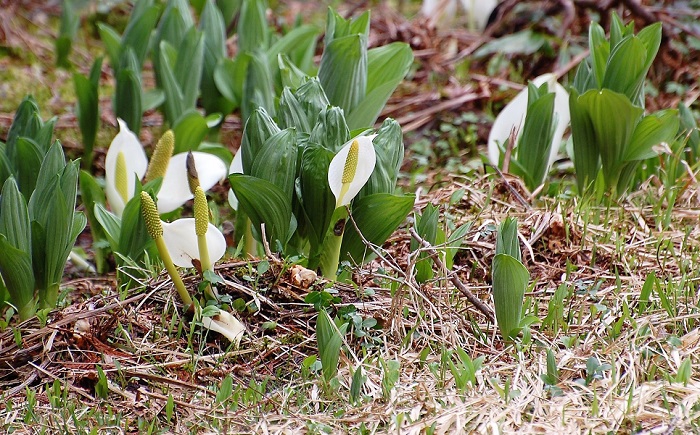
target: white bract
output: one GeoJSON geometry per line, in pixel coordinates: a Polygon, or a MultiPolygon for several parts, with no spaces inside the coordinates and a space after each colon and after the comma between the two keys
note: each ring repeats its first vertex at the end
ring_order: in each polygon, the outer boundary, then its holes
{"type": "Polygon", "coordinates": [[[245,329],[241,322],[228,312],[220,309],[218,315],[202,318],[202,325],[206,328],[224,335],[229,341],[238,345],[245,331],[245,329]]]}
{"type": "MultiPolygon", "coordinates": [[[[193,267],[192,259],[199,259],[199,247],[195,227],[195,218],[182,218],[170,223],[162,222],[163,234],[163,239],[173,262],[176,266],[183,267],[193,267]]],[[[215,263],[222,258],[226,250],[226,241],[224,236],[219,229],[210,223],[208,226],[206,234],[207,246],[211,263],[215,263]]]]}
{"type": "MultiPolygon", "coordinates": [[[[488,144],[488,159],[495,166],[499,166],[500,154],[499,143],[504,148],[514,128],[516,132],[516,145],[522,133],[526,115],[528,100],[528,91],[527,86],[501,111],[495,120],[489,135],[488,144]]],[[[566,90],[556,81],[556,77],[552,74],[545,74],[533,79],[533,84],[538,87],[547,82],[550,91],[555,92],[554,113],[558,122],[554,135],[548,163],[550,166],[555,161],[564,133],[570,122],[569,103],[569,96],[566,90]]]]}
{"type": "Polygon", "coordinates": [[[121,216],[126,204],[124,197],[117,189],[117,163],[120,158],[119,155],[122,155],[121,159],[125,165],[121,170],[126,172],[120,175],[125,177],[127,190],[125,193],[127,200],[134,196],[135,186],[135,178],[142,179],[146,172],[148,164],[148,160],[144,150],[134,133],[129,130],[124,120],[118,119],[120,131],[114,138],[109,147],[105,161],[105,168],[106,196],[112,210],[117,216],[121,216]]]}
{"type": "MultiPolygon", "coordinates": [[[[112,210],[117,216],[121,216],[127,201],[133,197],[135,189],[135,178],[142,179],[146,173],[148,162],[144,148],[134,133],[130,131],[124,121],[118,119],[120,131],[110,145],[105,159],[106,196],[112,210]],[[124,184],[120,187],[120,180],[125,180],[124,184]]],[[[171,157],[159,192],[157,196],[158,213],[165,213],[175,210],[193,197],[187,180],[186,161],[187,153],[180,153],[171,157]]],[[[200,152],[193,152],[200,185],[206,192],[225,177],[227,172],[225,164],[221,159],[211,154],[200,152]]]]}
{"type": "Polygon", "coordinates": [[[336,199],[336,208],[342,206],[348,205],[359,192],[369,179],[374,169],[376,162],[376,153],[372,142],[376,135],[356,137],[345,144],[332,160],[329,166],[328,177],[328,181],[330,188],[336,199]],[[357,144],[353,149],[353,146],[356,142],[357,144]]]}
{"type": "MultiPolygon", "coordinates": [[[[421,14],[428,18],[431,26],[442,27],[450,24],[456,19],[457,15],[458,0],[424,0],[421,9],[421,14]]],[[[462,0],[459,2],[469,17],[469,27],[473,30],[483,31],[487,26],[489,17],[498,4],[498,0],[462,0]]]]}
{"type": "MultiPolygon", "coordinates": [[[[239,148],[239,150],[235,155],[230,166],[229,170],[229,174],[243,174],[243,169],[242,152],[239,148]]],[[[238,207],[238,201],[236,196],[232,189],[229,189],[228,197],[228,201],[231,207],[236,211],[238,207]]]]}

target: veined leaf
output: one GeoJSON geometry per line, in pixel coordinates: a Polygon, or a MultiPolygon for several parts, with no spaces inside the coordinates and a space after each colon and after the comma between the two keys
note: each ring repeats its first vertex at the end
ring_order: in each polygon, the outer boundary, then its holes
{"type": "Polygon", "coordinates": [[[205,118],[193,108],[182,114],[173,126],[173,131],[175,138],[175,147],[174,154],[197,150],[199,146],[206,136],[209,131],[205,118]]]}
{"type": "Polygon", "coordinates": [[[243,98],[243,84],[246,78],[248,65],[251,56],[241,52],[234,60],[226,58],[219,59],[216,66],[213,77],[217,88],[222,96],[233,103],[233,108],[239,107],[243,98]]]}
{"type": "Polygon", "coordinates": [[[260,107],[264,108],[271,116],[275,116],[276,112],[274,103],[275,93],[274,85],[271,72],[263,52],[255,52],[251,53],[246,76],[243,87],[243,98],[241,104],[241,108],[243,119],[247,120],[254,110],[260,107]]]}
{"type": "Polygon", "coordinates": [[[31,245],[30,222],[26,201],[20,192],[16,182],[13,178],[9,178],[3,186],[0,198],[0,233],[6,237],[7,243],[23,252],[31,253],[31,245]]]}
{"type": "Polygon", "coordinates": [[[336,154],[350,138],[350,132],[345,120],[342,109],[335,106],[329,106],[326,110],[322,110],[319,115],[310,136],[309,141],[320,145],[336,154]]]}
{"type": "Polygon", "coordinates": [[[367,37],[362,34],[353,34],[338,39],[334,39],[331,43],[326,45],[321,60],[318,76],[331,104],[338,106],[347,113],[351,113],[358,105],[366,95],[367,85],[367,37]]]}
{"type": "Polygon", "coordinates": [[[680,121],[677,110],[671,109],[659,111],[645,117],[637,124],[624,156],[625,161],[641,160],[653,157],[658,154],[652,148],[662,142],[671,143],[679,129],[680,121]]]}
{"type": "Polygon", "coordinates": [[[16,248],[10,244],[4,234],[0,234],[0,273],[10,296],[10,300],[17,308],[21,319],[25,320],[33,316],[35,312],[34,303],[34,274],[32,271],[32,261],[30,253],[16,248]]]}
{"type": "Polygon", "coordinates": [[[269,137],[261,148],[253,163],[251,170],[251,175],[255,177],[269,181],[281,190],[290,205],[292,202],[294,187],[294,181],[296,177],[297,159],[298,150],[297,141],[297,132],[293,129],[289,128],[281,131],[269,137]]]}
{"type": "Polygon", "coordinates": [[[316,125],[320,114],[325,110],[329,109],[330,103],[317,77],[313,77],[308,79],[295,90],[294,93],[305,113],[309,125],[312,129],[316,125]]]}
{"type": "Polygon", "coordinates": [[[242,0],[238,28],[238,47],[241,52],[252,52],[258,50],[267,50],[269,46],[269,31],[265,12],[268,4],[263,0],[242,0]]]}
{"type": "Polygon", "coordinates": [[[492,265],[492,276],[494,304],[497,322],[502,336],[507,339],[514,337],[517,333],[522,315],[522,305],[525,291],[527,287],[529,279],[529,274],[527,270],[521,262],[509,255],[503,253],[499,253],[494,257],[492,265]]]}
{"type": "Polygon", "coordinates": [[[377,131],[377,135],[372,142],[374,146],[377,158],[375,167],[370,178],[358,195],[359,198],[377,193],[394,193],[400,166],[403,160],[404,154],[403,134],[400,126],[395,120],[388,118],[377,131]]]}
{"type": "Polygon", "coordinates": [[[340,353],[340,348],[342,344],[342,337],[337,327],[326,311],[323,308],[319,313],[317,320],[316,331],[316,335],[323,376],[327,383],[336,376],[340,353]]]}
{"type": "Polygon", "coordinates": [[[586,190],[596,179],[600,165],[598,147],[593,122],[588,113],[586,108],[579,101],[580,98],[576,90],[572,88],[569,100],[569,106],[571,118],[571,125],[573,148],[573,159],[579,193],[583,194],[586,190]]]}
{"type": "MultiPolygon", "coordinates": [[[[404,220],[413,207],[415,199],[414,195],[395,195],[380,193],[362,197],[353,203],[352,216],[363,235],[368,241],[376,245],[382,245],[404,220]]],[[[364,244],[361,238],[350,221],[347,222],[344,234],[341,251],[341,260],[348,260],[363,263],[369,260],[374,256],[364,244]]]]}
{"type": "Polygon", "coordinates": [[[245,212],[258,232],[260,232],[261,224],[265,223],[265,231],[271,247],[276,247],[275,240],[279,240],[284,248],[291,235],[290,231],[292,218],[291,203],[284,192],[269,181],[246,175],[232,173],[229,177],[230,184],[239,202],[239,208],[245,212]]]}
{"type": "Polygon", "coordinates": [[[250,175],[254,161],[265,143],[270,137],[280,132],[280,129],[264,108],[259,108],[252,113],[245,124],[243,135],[239,152],[242,152],[243,173],[250,175]]]}
{"type": "Polygon", "coordinates": [[[97,203],[94,206],[94,212],[95,218],[103,230],[106,238],[113,252],[119,252],[120,247],[119,244],[121,228],[121,219],[117,216],[106,209],[103,204],[97,203]]]}
{"type": "Polygon", "coordinates": [[[299,180],[300,186],[300,198],[304,212],[311,228],[310,240],[314,252],[322,243],[329,226],[335,205],[335,198],[328,186],[328,167],[335,154],[320,145],[310,142],[303,150],[299,180]]]}
{"type": "Polygon", "coordinates": [[[311,129],[306,113],[300,103],[290,90],[291,89],[285,87],[280,97],[278,118],[280,127],[283,128],[294,128],[303,133],[310,133],[311,129]]]}

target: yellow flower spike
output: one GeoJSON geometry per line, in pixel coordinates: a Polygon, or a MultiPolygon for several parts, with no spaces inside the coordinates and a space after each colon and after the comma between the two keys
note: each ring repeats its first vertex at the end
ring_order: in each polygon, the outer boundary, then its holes
{"type": "Polygon", "coordinates": [[[128,182],[129,184],[126,159],[123,152],[119,152],[117,156],[116,162],[115,177],[115,188],[118,194],[125,204],[129,201],[128,182]]]}
{"type": "Polygon", "coordinates": [[[145,177],[145,182],[149,182],[157,178],[165,176],[174,148],[175,142],[175,138],[172,130],[168,130],[163,135],[158,142],[150,161],[145,177]]]}
{"type": "Polygon", "coordinates": [[[142,214],[148,233],[154,240],[160,256],[164,263],[167,271],[186,309],[190,310],[192,306],[192,300],[171,258],[163,237],[163,227],[155,204],[153,200],[147,192],[141,191],[141,202],[142,214]]]}
{"type": "Polygon", "coordinates": [[[359,192],[369,179],[373,171],[376,164],[376,155],[372,141],[376,135],[358,137],[345,144],[331,161],[328,171],[328,180],[329,186],[336,198],[336,208],[350,204],[352,200],[359,192]]]}

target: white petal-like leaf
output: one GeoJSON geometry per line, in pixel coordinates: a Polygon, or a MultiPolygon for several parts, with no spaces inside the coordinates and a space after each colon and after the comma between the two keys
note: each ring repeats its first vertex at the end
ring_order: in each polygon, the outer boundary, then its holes
{"type": "MultiPolygon", "coordinates": [[[[187,153],[180,153],[173,156],[170,161],[160,190],[157,196],[159,213],[166,213],[174,210],[181,206],[193,196],[189,189],[187,177],[186,162],[187,153]]],[[[224,162],[219,158],[212,154],[200,152],[193,152],[195,163],[199,178],[200,185],[204,191],[208,190],[225,177],[227,173],[227,169],[224,162]]]]}
{"type": "Polygon", "coordinates": [[[115,177],[117,158],[121,151],[126,158],[128,187],[128,197],[131,198],[134,194],[135,187],[133,181],[134,175],[140,179],[145,175],[148,163],[148,159],[144,150],[136,135],[130,131],[126,124],[123,120],[118,119],[120,130],[111,143],[106,156],[105,162],[106,196],[112,210],[118,217],[122,214],[125,204],[115,187],[115,177]]]}
{"type": "MultiPolygon", "coordinates": [[[[163,222],[163,238],[172,260],[175,265],[179,267],[193,267],[192,260],[200,258],[197,237],[195,231],[195,222],[194,218],[183,218],[170,223],[163,222]]],[[[226,242],[222,233],[214,225],[209,224],[206,236],[210,259],[213,264],[223,257],[226,249],[226,242]]]]}
{"type": "Polygon", "coordinates": [[[219,333],[225,336],[231,342],[238,345],[245,331],[244,327],[239,320],[229,313],[219,309],[219,314],[215,316],[202,318],[202,325],[206,328],[219,333]]]}
{"type": "MultiPolygon", "coordinates": [[[[499,113],[489,134],[488,145],[488,154],[489,160],[493,165],[498,166],[500,154],[498,144],[505,144],[514,128],[519,139],[524,124],[528,101],[527,86],[499,113]]],[[[549,158],[549,166],[554,162],[561,143],[563,135],[570,122],[570,117],[568,101],[569,97],[567,91],[557,82],[554,74],[544,74],[531,81],[538,87],[547,82],[550,90],[555,92],[554,112],[558,117],[558,123],[554,134],[552,147],[549,158]]]]}
{"type": "MultiPolygon", "coordinates": [[[[242,153],[239,148],[239,150],[235,155],[231,163],[229,170],[229,174],[243,174],[243,164],[242,153]]],[[[234,210],[238,210],[238,200],[234,193],[232,189],[229,189],[228,200],[230,205],[234,210]]]]}
{"type": "Polygon", "coordinates": [[[376,162],[376,155],[372,141],[377,135],[370,135],[353,138],[344,145],[332,160],[329,167],[328,180],[330,188],[336,198],[337,206],[348,205],[357,194],[368,181],[374,169],[376,162]],[[347,191],[340,199],[342,187],[342,178],[346,162],[351,145],[356,140],[358,141],[359,149],[357,167],[355,174],[347,191]]]}

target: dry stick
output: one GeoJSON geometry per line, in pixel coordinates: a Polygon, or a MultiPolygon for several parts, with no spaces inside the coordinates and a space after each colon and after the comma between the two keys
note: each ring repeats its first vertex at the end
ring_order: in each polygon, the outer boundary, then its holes
{"type": "MultiPolygon", "coordinates": [[[[449,279],[455,286],[467,299],[471,303],[491,321],[496,321],[493,312],[490,307],[485,304],[471,292],[467,288],[459,279],[456,274],[449,274],[449,279]]],[[[440,269],[447,270],[438,253],[432,245],[418,235],[414,228],[409,228],[410,235],[414,238],[424,247],[431,258],[440,269]]]]}

